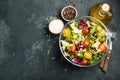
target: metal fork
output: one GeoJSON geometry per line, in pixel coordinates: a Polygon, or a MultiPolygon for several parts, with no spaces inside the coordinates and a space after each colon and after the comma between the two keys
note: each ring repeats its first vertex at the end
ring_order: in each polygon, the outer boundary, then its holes
{"type": "Polygon", "coordinates": [[[106,56],[104,56],[106,57],[102,59],[99,65],[100,69],[101,67],[103,71],[106,72],[107,72],[109,62],[112,51],[112,41],[115,39],[116,35],[116,29],[113,24],[110,24],[108,27],[108,29],[110,33],[109,34],[111,39],[109,40],[110,44],[110,47],[108,52],[106,56]]]}

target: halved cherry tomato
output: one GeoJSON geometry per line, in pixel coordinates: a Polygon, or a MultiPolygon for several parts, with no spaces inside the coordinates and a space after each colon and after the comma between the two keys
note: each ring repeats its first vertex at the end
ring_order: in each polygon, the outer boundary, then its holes
{"type": "Polygon", "coordinates": [[[76,51],[76,46],[74,45],[70,47],[70,51],[73,53],[77,52],[76,51]]]}
{"type": "Polygon", "coordinates": [[[66,36],[70,36],[71,32],[69,28],[67,28],[63,30],[63,36],[68,37],[66,36]]]}
{"type": "Polygon", "coordinates": [[[88,46],[90,44],[90,40],[86,38],[83,42],[83,44],[84,46],[88,46]]]}
{"type": "Polygon", "coordinates": [[[82,31],[83,34],[88,34],[90,30],[88,28],[84,28],[82,31]]]}
{"type": "Polygon", "coordinates": [[[82,65],[87,65],[88,63],[88,61],[86,60],[84,60],[79,63],[82,65]]]}
{"type": "Polygon", "coordinates": [[[106,30],[100,29],[99,34],[98,32],[99,36],[105,36],[106,32],[104,31],[106,30]]]}
{"type": "Polygon", "coordinates": [[[84,57],[87,59],[91,59],[92,57],[92,53],[88,51],[84,53],[84,57]]]}
{"type": "Polygon", "coordinates": [[[103,51],[106,51],[107,49],[106,45],[104,43],[100,43],[98,46],[98,50],[99,49],[103,51]]]}

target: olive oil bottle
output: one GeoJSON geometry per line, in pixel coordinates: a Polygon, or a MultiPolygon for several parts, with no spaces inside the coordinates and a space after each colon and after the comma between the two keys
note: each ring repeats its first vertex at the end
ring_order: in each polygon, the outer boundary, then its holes
{"type": "Polygon", "coordinates": [[[90,16],[94,17],[98,19],[104,23],[106,25],[112,20],[113,16],[112,10],[108,4],[104,3],[102,4],[97,4],[92,7],[91,6],[90,12],[90,16]]]}

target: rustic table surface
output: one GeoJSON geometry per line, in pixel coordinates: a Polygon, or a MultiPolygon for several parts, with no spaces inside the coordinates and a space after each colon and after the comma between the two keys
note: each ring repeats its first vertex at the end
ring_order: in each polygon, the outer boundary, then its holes
{"type": "Polygon", "coordinates": [[[0,0],[0,80],[119,80],[120,78],[120,35],[120,4],[120,0],[0,0]],[[114,17],[112,21],[112,22],[115,26],[117,29],[117,34],[115,40],[114,38],[113,46],[113,50],[109,65],[109,68],[107,73],[102,72],[100,68],[96,65],[92,67],[86,68],[82,68],[71,65],[68,61],[64,60],[60,51],[58,41],[59,35],[54,35],[49,32],[48,27],[48,22],[52,19],[57,17],[60,18],[60,12],[63,7],[70,4],[71,5],[75,6],[78,11],[79,17],[84,16],[89,14],[90,7],[98,3],[105,3],[103,2],[109,3],[114,13],[114,17]]]}

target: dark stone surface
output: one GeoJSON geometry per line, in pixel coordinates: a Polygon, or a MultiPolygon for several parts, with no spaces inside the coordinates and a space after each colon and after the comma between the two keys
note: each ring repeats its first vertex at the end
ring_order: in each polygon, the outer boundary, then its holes
{"type": "Polygon", "coordinates": [[[118,0],[0,0],[0,80],[119,80],[120,78],[120,57],[120,35],[120,15],[120,1],[118,0]],[[65,60],[64,61],[60,61],[61,57],[61,53],[59,49],[58,43],[58,39],[59,35],[54,35],[49,33],[48,28],[48,23],[50,19],[56,17],[60,17],[60,10],[66,5],[70,4],[74,5],[77,9],[79,14],[79,17],[82,16],[88,15],[91,6],[95,5],[97,3],[103,3],[106,2],[110,4],[113,10],[114,14],[114,18],[112,22],[114,23],[117,29],[117,35],[113,43],[113,51],[110,62],[108,71],[107,73],[103,73],[99,67],[98,69],[98,65],[88,68],[82,68],[76,67],[72,65],[65,60]],[[47,55],[48,51],[50,51],[50,55],[47,55]],[[55,57],[55,60],[51,60],[51,59],[55,57]]]}

